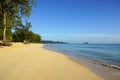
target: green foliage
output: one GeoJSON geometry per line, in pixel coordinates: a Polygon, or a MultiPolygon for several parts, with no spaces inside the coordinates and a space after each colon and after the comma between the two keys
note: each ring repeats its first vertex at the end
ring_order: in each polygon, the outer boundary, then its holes
{"type": "Polygon", "coordinates": [[[38,34],[33,33],[32,31],[28,31],[28,33],[27,38],[29,42],[34,43],[39,43],[41,40],[41,36],[38,34]]]}
{"type": "Polygon", "coordinates": [[[16,27],[15,32],[13,34],[13,41],[16,42],[23,42],[24,40],[30,42],[35,43],[39,43],[41,40],[41,36],[38,34],[33,33],[30,29],[31,27],[31,23],[30,22],[26,22],[26,25],[22,25],[18,27],[16,27]]]}
{"type": "Polygon", "coordinates": [[[11,42],[12,40],[13,42],[13,35],[11,30],[7,30],[6,33],[6,37],[7,41],[11,42]]]}
{"type": "Polygon", "coordinates": [[[6,38],[10,40],[12,40],[12,37],[9,36],[12,36],[11,33],[11,29],[16,26],[18,26],[18,22],[22,23],[21,17],[22,19],[23,15],[25,17],[29,17],[32,11],[32,6],[34,6],[35,2],[34,0],[0,0],[0,30],[2,30],[2,35],[0,35],[0,39],[2,36],[3,42],[6,42],[6,38]],[[10,31],[5,32],[7,31],[5,30],[7,30],[10,29],[10,31]],[[9,32],[10,34],[8,34],[9,32]]]}
{"type": "Polygon", "coordinates": [[[29,17],[32,11],[32,6],[36,5],[35,4],[35,0],[0,0],[0,39],[3,39],[3,41],[6,41],[7,38],[7,41],[24,42],[22,41],[26,40],[30,42],[40,42],[41,40],[41,36],[38,34],[36,34],[31,31],[30,30],[31,26],[32,27],[30,22],[26,22],[26,25],[23,25],[22,22],[22,17],[29,17]],[[15,28],[15,32],[13,33],[12,33],[11,29],[12,31],[13,28],[15,28]]]}

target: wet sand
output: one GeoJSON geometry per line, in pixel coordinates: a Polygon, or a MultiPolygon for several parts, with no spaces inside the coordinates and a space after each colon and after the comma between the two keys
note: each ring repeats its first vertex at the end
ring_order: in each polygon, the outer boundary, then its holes
{"type": "Polygon", "coordinates": [[[106,80],[120,80],[120,70],[118,69],[113,68],[108,66],[105,66],[95,62],[95,61],[90,60],[86,59],[82,59],[81,57],[81,59],[77,59],[73,57],[70,57],[71,60],[73,60],[79,64],[81,64],[86,67],[90,70],[98,75],[106,80]]]}
{"type": "Polygon", "coordinates": [[[84,66],[77,63],[69,59],[70,58],[57,52],[50,51],[43,48],[42,49],[43,44],[34,44],[26,45],[19,43],[14,43],[13,46],[9,47],[0,48],[0,80],[103,80],[103,79],[94,73],[84,66]]]}

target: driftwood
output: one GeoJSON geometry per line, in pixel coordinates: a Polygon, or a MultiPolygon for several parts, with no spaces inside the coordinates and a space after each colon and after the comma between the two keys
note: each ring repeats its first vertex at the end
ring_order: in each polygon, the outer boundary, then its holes
{"type": "Polygon", "coordinates": [[[0,42],[0,46],[11,46],[13,45],[9,42],[0,42]]]}

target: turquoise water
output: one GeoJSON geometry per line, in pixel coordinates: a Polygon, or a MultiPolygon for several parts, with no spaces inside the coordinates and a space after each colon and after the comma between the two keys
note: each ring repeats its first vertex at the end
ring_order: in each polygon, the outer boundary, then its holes
{"type": "Polygon", "coordinates": [[[96,61],[103,63],[109,64],[110,65],[114,65],[120,67],[120,45],[118,44],[46,44],[44,47],[50,50],[51,50],[63,53],[63,54],[74,57],[78,59],[85,58],[83,59],[88,59],[96,61]]]}

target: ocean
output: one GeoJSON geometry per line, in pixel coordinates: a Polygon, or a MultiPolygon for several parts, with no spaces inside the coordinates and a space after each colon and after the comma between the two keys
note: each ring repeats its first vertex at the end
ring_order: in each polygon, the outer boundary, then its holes
{"type": "Polygon", "coordinates": [[[56,51],[62,53],[71,57],[73,57],[77,59],[78,60],[80,60],[82,58],[92,61],[99,63],[103,65],[113,67],[119,69],[120,69],[120,44],[47,44],[43,47],[49,50],[56,51]]]}

